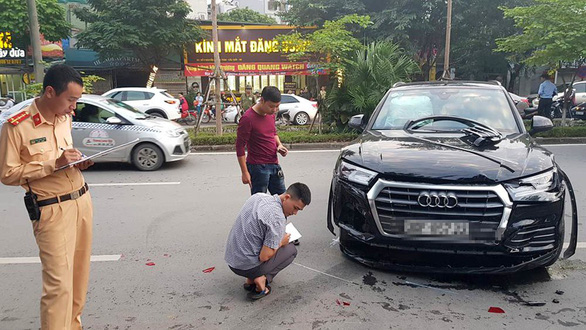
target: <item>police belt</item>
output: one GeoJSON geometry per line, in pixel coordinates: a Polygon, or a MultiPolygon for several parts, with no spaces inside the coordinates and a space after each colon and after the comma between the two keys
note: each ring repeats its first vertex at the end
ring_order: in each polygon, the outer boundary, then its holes
{"type": "Polygon", "coordinates": [[[49,199],[38,201],[39,208],[40,207],[45,206],[53,204],[70,200],[74,200],[77,199],[86,193],[89,189],[89,188],[86,182],[83,187],[80,189],[69,194],[67,194],[49,199]]]}

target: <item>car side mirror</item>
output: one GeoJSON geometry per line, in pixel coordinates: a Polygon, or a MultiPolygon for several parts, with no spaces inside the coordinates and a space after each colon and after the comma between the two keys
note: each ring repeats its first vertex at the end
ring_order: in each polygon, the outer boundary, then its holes
{"type": "Polygon", "coordinates": [[[122,120],[120,118],[113,116],[106,119],[106,123],[111,124],[117,125],[121,125],[122,124],[122,120]]]}
{"type": "Polygon", "coordinates": [[[366,126],[366,122],[365,118],[363,114],[359,114],[361,115],[356,115],[351,117],[348,123],[349,127],[357,130],[362,131],[364,130],[366,126]]]}
{"type": "Polygon", "coordinates": [[[553,125],[552,121],[548,118],[541,116],[534,116],[532,119],[532,124],[531,129],[529,132],[530,136],[540,132],[544,132],[552,129],[553,125]]]}

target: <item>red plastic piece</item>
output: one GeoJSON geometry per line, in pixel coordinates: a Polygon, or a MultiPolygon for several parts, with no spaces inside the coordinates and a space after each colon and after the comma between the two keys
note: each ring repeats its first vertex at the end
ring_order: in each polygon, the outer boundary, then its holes
{"type": "Polygon", "coordinates": [[[502,308],[498,307],[490,307],[488,311],[490,313],[505,313],[505,312],[502,308]]]}

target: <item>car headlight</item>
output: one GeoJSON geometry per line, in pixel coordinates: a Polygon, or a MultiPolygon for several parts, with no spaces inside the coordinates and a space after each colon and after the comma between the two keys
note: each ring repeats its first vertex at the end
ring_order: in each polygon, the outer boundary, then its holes
{"type": "Polygon", "coordinates": [[[371,180],[376,177],[377,173],[348,163],[342,160],[338,170],[338,177],[345,180],[355,183],[368,186],[371,180]]]}
{"type": "Polygon", "coordinates": [[[184,130],[179,129],[181,130],[169,130],[165,132],[168,136],[172,138],[176,138],[182,135],[184,131],[184,130]]]}
{"type": "Polygon", "coordinates": [[[556,168],[544,173],[506,183],[504,185],[514,201],[536,202],[545,201],[551,201],[557,199],[560,191],[560,178],[556,168]]]}

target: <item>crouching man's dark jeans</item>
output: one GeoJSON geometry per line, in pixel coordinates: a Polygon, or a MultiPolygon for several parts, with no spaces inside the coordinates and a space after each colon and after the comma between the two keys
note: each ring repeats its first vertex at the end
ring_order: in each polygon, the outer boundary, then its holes
{"type": "Polygon", "coordinates": [[[252,279],[265,275],[269,284],[271,283],[274,277],[282,270],[291,264],[297,255],[297,250],[294,245],[290,243],[285,246],[278,249],[272,258],[253,268],[248,270],[241,270],[230,267],[231,270],[237,275],[252,279]]]}

